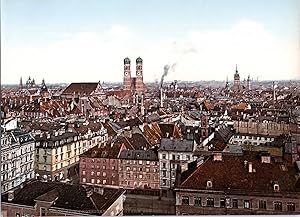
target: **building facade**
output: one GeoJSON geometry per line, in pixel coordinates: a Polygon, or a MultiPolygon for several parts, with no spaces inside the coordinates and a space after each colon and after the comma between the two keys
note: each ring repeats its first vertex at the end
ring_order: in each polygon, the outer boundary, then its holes
{"type": "Polygon", "coordinates": [[[161,189],[171,189],[174,187],[176,176],[176,171],[179,167],[183,171],[188,170],[188,163],[194,161],[193,153],[195,149],[195,145],[194,141],[188,140],[178,139],[166,138],[162,138],[161,141],[160,148],[158,149],[158,153],[160,168],[160,185],[161,189]]]}
{"type": "Polygon", "coordinates": [[[28,179],[34,178],[34,160],[35,144],[33,136],[30,134],[17,131],[13,131],[11,132],[7,132],[1,133],[1,167],[2,165],[1,174],[1,192],[6,192],[11,189],[19,185],[23,182],[28,179]]]}
{"type": "Polygon", "coordinates": [[[145,150],[123,150],[120,154],[119,158],[120,164],[119,178],[120,182],[120,187],[127,189],[133,189],[137,188],[144,189],[160,189],[159,168],[159,163],[157,155],[151,150],[143,151],[145,150]]]}

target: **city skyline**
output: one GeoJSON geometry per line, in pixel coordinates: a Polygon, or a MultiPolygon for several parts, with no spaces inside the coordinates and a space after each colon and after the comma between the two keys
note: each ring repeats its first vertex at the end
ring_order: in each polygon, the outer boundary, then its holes
{"type": "Polygon", "coordinates": [[[137,1],[115,1],[111,2],[95,1],[72,1],[72,4],[58,1],[2,1],[2,84],[17,84],[21,76],[24,83],[29,76],[36,78],[36,83],[40,83],[43,78],[49,83],[64,83],[86,81],[122,82],[123,74],[123,59],[128,56],[132,62],[132,74],[135,75],[135,59],[140,56],[144,61],[144,78],[146,82],[160,80],[165,64],[177,64],[172,72],[166,77],[166,81],[175,80],[199,81],[204,80],[232,80],[236,63],[242,80],[246,79],[249,75],[255,80],[282,80],[299,79],[299,24],[298,1],[294,0],[286,1],[243,1],[206,1],[202,0],[185,3],[178,1],[166,1],[162,2],[152,1],[141,4],[137,1]]]}

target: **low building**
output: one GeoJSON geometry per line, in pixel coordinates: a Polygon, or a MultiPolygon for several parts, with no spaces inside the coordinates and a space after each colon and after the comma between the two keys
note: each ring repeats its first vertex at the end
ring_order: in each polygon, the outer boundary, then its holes
{"type": "Polygon", "coordinates": [[[125,190],[121,189],[114,189],[91,187],[80,185],[73,185],[56,182],[42,182],[38,180],[30,180],[29,182],[18,188],[13,189],[7,193],[2,195],[1,205],[2,207],[2,216],[5,217],[14,216],[18,217],[23,216],[86,216],[90,215],[97,216],[119,216],[123,215],[123,203],[125,190]]]}
{"type": "Polygon", "coordinates": [[[1,132],[1,167],[2,165],[1,174],[1,192],[5,192],[19,185],[27,179],[34,178],[34,161],[35,143],[34,139],[32,135],[28,133],[23,133],[19,131],[13,131],[11,132],[1,132]]]}
{"type": "Polygon", "coordinates": [[[300,186],[299,171],[293,166],[289,166],[289,164],[284,162],[277,162],[273,161],[270,155],[265,153],[244,151],[243,155],[222,155],[222,153],[216,153],[208,158],[204,163],[197,167],[179,174],[177,177],[176,198],[176,215],[188,214],[192,215],[213,214],[223,215],[228,214],[300,214],[300,186]]]}

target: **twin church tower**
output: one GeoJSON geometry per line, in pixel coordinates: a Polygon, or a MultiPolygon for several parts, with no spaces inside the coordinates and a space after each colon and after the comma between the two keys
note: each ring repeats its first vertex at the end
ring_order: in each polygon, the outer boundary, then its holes
{"type": "Polygon", "coordinates": [[[131,77],[131,61],[127,56],[124,60],[124,78],[123,80],[124,90],[130,90],[137,93],[143,93],[145,88],[145,86],[143,82],[143,61],[139,56],[136,60],[136,77],[131,77]]]}

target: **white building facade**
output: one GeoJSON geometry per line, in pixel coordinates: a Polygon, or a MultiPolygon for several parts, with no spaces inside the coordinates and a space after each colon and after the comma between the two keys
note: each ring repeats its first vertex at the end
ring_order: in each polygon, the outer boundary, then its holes
{"type": "Polygon", "coordinates": [[[28,133],[24,133],[17,131],[11,132],[5,132],[1,134],[1,187],[2,192],[5,192],[19,185],[27,179],[35,178],[34,169],[34,161],[35,143],[34,139],[32,135],[28,133]]]}

